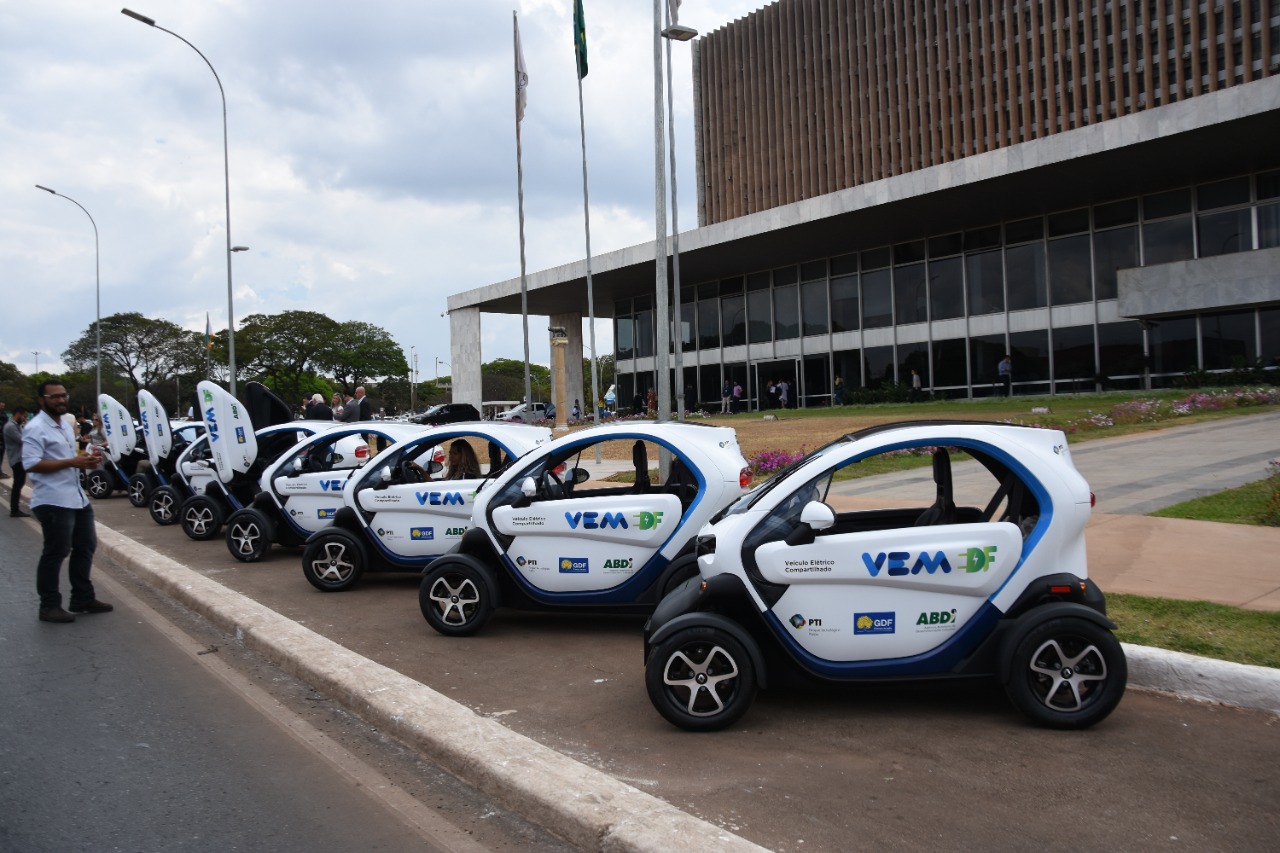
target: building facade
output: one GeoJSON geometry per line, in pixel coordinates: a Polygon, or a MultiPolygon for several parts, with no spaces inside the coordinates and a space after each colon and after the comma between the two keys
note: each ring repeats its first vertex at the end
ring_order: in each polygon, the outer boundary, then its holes
{"type": "MultiPolygon", "coordinates": [[[[685,402],[690,409],[718,407],[723,381],[738,381],[756,403],[769,381],[788,381],[793,406],[830,405],[837,375],[848,389],[909,382],[913,371],[937,395],[964,397],[994,393],[1001,358],[1011,355],[1017,393],[1056,393],[1170,383],[1190,370],[1222,370],[1280,359],[1280,5],[1280,0],[1196,3],[1192,0],[1015,2],[892,0],[782,0],[697,40],[694,55],[699,228],[680,237],[682,283],[670,293],[685,402]]],[[[655,387],[654,244],[593,258],[596,311],[614,316],[619,400],[655,387]]],[[[584,263],[541,272],[531,280],[530,305],[565,319],[583,304],[584,263]]],[[[512,310],[511,281],[450,299],[456,341],[466,338],[482,312],[512,310]]]]}

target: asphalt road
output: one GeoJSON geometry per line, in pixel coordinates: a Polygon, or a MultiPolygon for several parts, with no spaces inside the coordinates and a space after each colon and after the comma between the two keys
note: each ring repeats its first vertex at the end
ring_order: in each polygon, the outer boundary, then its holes
{"type": "Polygon", "coordinates": [[[114,613],[78,617],[70,626],[41,623],[35,618],[34,565],[40,542],[37,526],[5,518],[0,524],[0,851],[51,851],[403,851],[564,850],[549,834],[499,810],[448,776],[424,767],[400,747],[368,737],[367,728],[251,655],[235,654],[234,644],[195,640],[98,571],[98,595],[117,605],[114,613]],[[295,706],[329,731],[321,731],[281,702],[295,706]],[[418,799],[379,793],[411,791],[418,799]]]}

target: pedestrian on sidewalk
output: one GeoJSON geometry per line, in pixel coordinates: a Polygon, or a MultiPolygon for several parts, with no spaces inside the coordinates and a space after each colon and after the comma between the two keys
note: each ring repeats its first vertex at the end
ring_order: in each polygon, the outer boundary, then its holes
{"type": "Polygon", "coordinates": [[[6,479],[10,476],[3,471],[3,462],[6,454],[7,442],[4,432],[4,427],[6,427],[10,418],[4,402],[0,400],[0,479],[6,479]]]}
{"type": "Polygon", "coordinates": [[[28,513],[22,511],[20,507],[21,492],[25,484],[26,476],[22,461],[23,443],[22,430],[27,418],[28,410],[22,406],[16,406],[12,416],[3,426],[3,450],[13,472],[12,477],[10,503],[10,516],[15,518],[28,517],[28,513]]]}
{"type": "Polygon", "coordinates": [[[59,380],[44,380],[37,389],[40,411],[24,429],[22,463],[33,484],[31,510],[42,526],[44,544],[37,568],[37,589],[40,599],[39,620],[64,624],[75,620],[73,613],[102,613],[114,610],[110,604],[97,600],[90,574],[97,542],[93,509],[81,486],[80,472],[95,468],[99,462],[98,455],[77,451],[75,433],[62,419],[68,408],[68,392],[59,380]],[[69,578],[71,586],[69,612],[63,609],[59,583],[62,564],[69,557],[69,578]]]}
{"type": "Polygon", "coordinates": [[[731,414],[731,402],[732,390],[730,382],[726,377],[722,387],[722,401],[721,414],[731,414]]]}

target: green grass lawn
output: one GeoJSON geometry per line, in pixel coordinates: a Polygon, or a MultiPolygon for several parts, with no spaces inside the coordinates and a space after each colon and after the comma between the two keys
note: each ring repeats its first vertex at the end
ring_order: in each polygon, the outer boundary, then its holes
{"type": "Polygon", "coordinates": [[[1125,642],[1167,649],[1217,659],[1280,669],[1280,613],[1246,610],[1232,606],[1200,601],[1186,601],[1121,594],[1107,594],[1108,615],[1118,626],[1117,637],[1125,642]]]}
{"type": "Polygon", "coordinates": [[[1275,479],[1267,478],[1235,488],[1170,506],[1149,514],[1157,517],[1187,519],[1253,525],[1263,525],[1262,519],[1276,487],[1275,479]]]}

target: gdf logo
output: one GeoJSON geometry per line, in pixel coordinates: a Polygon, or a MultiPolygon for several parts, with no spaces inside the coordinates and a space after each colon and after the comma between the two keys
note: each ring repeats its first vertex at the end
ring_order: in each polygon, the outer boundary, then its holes
{"type": "Polygon", "coordinates": [[[643,511],[636,514],[637,526],[639,530],[650,530],[655,528],[662,522],[663,512],[660,511],[654,512],[643,511]]]}
{"type": "Polygon", "coordinates": [[[994,563],[997,546],[988,546],[984,548],[970,548],[958,555],[965,561],[959,567],[969,573],[987,571],[994,563]]]}
{"type": "Polygon", "coordinates": [[[629,558],[624,558],[622,559],[608,559],[603,563],[603,568],[608,569],[612,568],[619,569],[633,568],[633,559],[629,558]]]}
{"type": "Polygon", "coordinates": [[[954,608],[949,611],[934,611],[922,612],[919,616],[916,623],[917,626],[928,625],[938,626],[952,624],[956,621],[956,616],[957,612],[954,608]]]}

